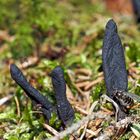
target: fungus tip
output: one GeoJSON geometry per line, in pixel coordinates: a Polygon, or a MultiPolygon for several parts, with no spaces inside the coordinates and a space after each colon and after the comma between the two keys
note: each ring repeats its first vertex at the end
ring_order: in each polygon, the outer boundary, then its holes
{"type": "Polygon", "coordinates": [[[106,29],[117,32],[117,26],[114,20],[112,19],[111,19],[107,22],[106,27],[106,29]]]}

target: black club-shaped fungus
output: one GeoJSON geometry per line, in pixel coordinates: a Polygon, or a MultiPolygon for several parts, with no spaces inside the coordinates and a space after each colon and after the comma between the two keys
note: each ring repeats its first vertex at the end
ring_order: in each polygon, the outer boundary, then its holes
{"type": "Polygon", "coordinates": [[[110,97],[112,97],[115,90],[127,91],[127,87],[128,83],[126,67],[125,63],[124,50],[122,46],[122,44],[117,31],[117,26],[115,22],[111,19],[112,20],[109,20],[106,26],[104,38],[103,43],[102,55],[103,67],[104,74],[107,91],[110,97]]]}
{"type": "Polygon", "coordinates": [[[51,117],[51,114],[52,112],[56,112],[56,110],[54,106],[48,101],[46,97],[39,93],[38,90],[37,90],[31,86],[29,82],[28,83],[25,77],[21,71],[16,65],[13,64],[10,66],[10,70],[11,76],[15,81],[25,92],[30,98],[31,100],[37,104],[40,104],[43,109],[42,110],[44,113],[44,115],[47,119],[48,121],[51,117]]]}
{"type": "Polygon", "coordinates": [[[66,85],[64,77],[64,74],[62,68],[59,66],[57,66],[52,72],[50,75],[52,78],[52,82],[55,93],[55,96],[57,104],[57,108],[60,118],[64,124],[64,125],[68,125],[72,123],[74,118],[74,111],[72,107],[67,99],[66,94],[66,85]]]}

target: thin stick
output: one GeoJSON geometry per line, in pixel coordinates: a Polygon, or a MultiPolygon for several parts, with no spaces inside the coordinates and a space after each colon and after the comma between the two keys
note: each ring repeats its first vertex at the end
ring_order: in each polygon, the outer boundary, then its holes
{"type": "Polygon", "coordinates": [[[108,119],[109,116],[104,114],[100,112],[95,113],[94,111],[93,113],[85,117],[81,120],[78,122],[74,124],[70,127],[63,131],[58,134],[59,135],[49,139],[47,140],[58,140],[62,139],[66,136],[71,134],[75,131],[79,129],[79,127],[80,127],[89,121],[95,119],[96,117],[100,118],[104,118],[108,119]]]}

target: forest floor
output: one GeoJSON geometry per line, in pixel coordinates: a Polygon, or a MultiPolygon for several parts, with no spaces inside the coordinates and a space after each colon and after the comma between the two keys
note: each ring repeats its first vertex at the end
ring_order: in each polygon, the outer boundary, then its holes
{"type": "MultiPolygon", "coordinates": [[[[2,12],[6,14],[1,19],[6,22],[5,26],[3,22],[0,25],[0,140],[41,140],[60,135],[64,136],[64,139],[68,139],[72,140],[76,139],[83,140],[93,139],[97,140],[101,139],[138,140],[140,136],[140,126],[139,122],[140,108],[140,103],[135,104],[129,111],[129,117],[121,122],[116,122],[115,117],[115,111],[111,102],[105,100],[106,89],[102,69],[102,48],[105,26],[108,20],[112,18],[117,22],[118,30],[125,52],[126,65],[128,73],[128,91],[135,94],[140,95],[140,39],[139,41],[140,31],[133,17],[117,14],[113,15],[106,11],[104,4],[97,2],[76,2],[72,0],[68,1],[50,2],[43,7],[41,2],[37,4],[36,8],[29,12],[30,2],[28,1],[22,3],[20,8],[25,7],[18,14],[17,12],[18,8],[11,12],[11,16],[4,11],[8,10],[8,6],[4,9],[1,5],[2,12]],[[75,111],[75,120],[71,127],[66,128],[65,133],[60,133],[56,126],[49,126],[45,121],[41,112],[32,105],[31,101],[24,92],[12,79],[10,74],[9,67],[12,63],[16,64],[22,71],[30,83],[44,95],[48,98],[50,102],[55,103],[53,90],[51,81],[49,74],[55,67],[59,65],[63,68],[67,85],[67,97],[75,111]],[[37,10],[38,14],[35,15],[33,10],[37,10]],[[16,14],[21,15],[18,18],[16,14]],[[83,121],[79,123],[80,119],[83,121]],[[43,12],[46,14],[41,14],[43,12]]],[[[3,0],[3,5],[7,5],[6,4],[3,0]]]]}

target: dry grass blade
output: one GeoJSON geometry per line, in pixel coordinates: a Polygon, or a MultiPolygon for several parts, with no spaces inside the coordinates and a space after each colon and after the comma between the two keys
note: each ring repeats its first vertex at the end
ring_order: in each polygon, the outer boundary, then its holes
{"type": "MultiPolygon", "coordinates": [[[[92,131],[91,135],[89,135],[88,139],[92,138],[93,136],[97,136],[102,129],[103,128],[100,128],[95,131],[92,131]]],[[[87,131],[88,133],[90,132],[88,131],[87,131]]]]}
{"type": "Polygon", "coordinates": [[[0,99],[0,106],[1,106],[11,99],[13,96],[14,95],[9,95],[0,99]]]}
{"type": "MultiPolygon", "coordinates": [[[[98,102],[99,101],[95,101],[91,106],[89,111],[88,114],[89,115],[92,113],[98,102]]],[[[84,136],[86,133],[87,128],[89,121],[85,124],[84,130],[80,138],[80,140],[81,140],[85,137],[84,136]]]]}
{"type": "Polygon", "coordinates": [[[90,84],[90,81],[86,81],[82,82],[76,83],[76,85],[79,89],[80,88],[84,87],[90,84]]]}
{"type": "Polygon", "coordinates": [[[82,68],[80,69],[78,69],[74,72],[77,74],[75,75],[80,74],[88,76],[92,75],[92,71],[88,69],[82,68]]]}
{"type": "Polygon", "coordinates": [[[101,107],[101,111],[102,109],[105,113],[106,111],[106,114],[111,115],[115,114],[114,113],[106,108],[105,109],[102,105],[101,107]]]}
{"type": "Polygon", "coordinates": [[[131,109],[135,109],[139,107],[140,107],[140,103],[137,103],[137,104],[131,107],[131,109]]]}
{"type": "Polygon", "coordinates": [[[47,124],[43,124],[44,128],[48,130],[49,132],[55,136],[59,136],[59,132],[58,132],[53,128],[47,124]]]}
{"type": "Polygon", "coordinates": [[[89,83],[84,89],[85,91],[90,89],[91,88],[95,85],[101,82],[104,78],[102,77],[100,77],[95,80],[89,83]]]}
{"type": "Polygon", "coordinates": [[[136,140],[135,137],[136,139],[135,135],[132,135],[129,140],[136,140]]]}
{"type": "Polygon", "coordinates": [[[88,115],[88,112],[78,106],[74,106],[75,110],[81,114],[86,115],[88,115]]]}
{"type": "Polygon", "coordinates": [[[80,82],[90,80],[90,76],[78,75],[77,74],[77,78],[76,82],[80,82]]]}
{"type": "Polygon", "coordinates": [[[19,102],[17,97],[15,95],[15,99],[14,97],[16,104],[17,110],[17,114],[19,118],[21,113],[20,112],[20,107],[19,102]]]}

